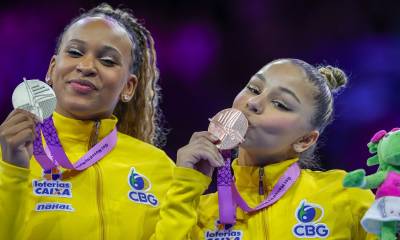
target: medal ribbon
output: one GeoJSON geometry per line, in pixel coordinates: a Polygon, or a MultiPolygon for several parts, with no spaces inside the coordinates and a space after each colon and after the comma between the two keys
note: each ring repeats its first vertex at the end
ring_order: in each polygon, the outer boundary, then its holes
{"type": "Polygon", "coordinates": [[[217,182],[218,186],[219,208],[220,219],[219,219],[222,224],[235,224],[236,219],[235,215],[236,209],[235,211],[236,205],[246,212],[251,213],[258,211],[271,205],[278,201],[290,188],[296,181],[300,175],[300,166],[296,163],[292,164],[285,172],[280,178],[277,183],[272,190],[265,199],[264,201],[254,208],[250,208],[244,199],[240,195],[233,181],[230,168],[231,157],[226,158],[225,166],[218,169],[218,173],[217,182]]]}
{"type": "Polygon", "coordinates": [[[36,127],[36,137],[34,141],[33,152],[36,159],[45,171],[57,166],[57,163],[63,167],[63,168],[81,171],[91,166],[108,154],[115,146],[117,141],[117,129],[115,128],[104,138],[94,146],[82,157],[74,164],[71,163],[64,150],[59,139],[52,117],[49,117],[42,122],[44,123],[39,123],[36,127]],[[43,146],[41,136],[42,132],[47,145],[48,150],[50,157],[46,152],[43,146]]]}

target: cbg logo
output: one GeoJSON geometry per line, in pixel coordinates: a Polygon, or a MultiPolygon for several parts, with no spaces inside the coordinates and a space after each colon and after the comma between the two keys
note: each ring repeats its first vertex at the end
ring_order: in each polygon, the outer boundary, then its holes
{"type": "Polygon", "coordinates": [[[303,238],[326,238],[329,234],[329,230],[326,224],[318,222],[323,218],[324,212],[322,207],[316,204],[309,203],[308,204],[306,200],[302,200],[299,206],[296,211],[295,216],[299,223],[293,227],[293,233],[296,237],[303,238]]]}
{"type": "Polygon", "coordinates": [[[151,188],[151,183],[148,178],[141,174],[140,174],[134,170],[136,169],[132,167],[128,176],[128,182],[132,189],[128,194],[129,199],[137,203],[150,205],[154,207],[158,205],[158,199],[152,194],[148,192],[151,188]]]}

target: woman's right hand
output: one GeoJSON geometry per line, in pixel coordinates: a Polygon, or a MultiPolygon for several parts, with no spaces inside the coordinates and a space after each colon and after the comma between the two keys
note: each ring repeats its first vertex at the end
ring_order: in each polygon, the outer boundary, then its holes
{"type": "Polygon", "coordinates": [[[210,177],[212,176],[213,171],[215,167],[220,167],[224,166],[224,160],[218,149],[215,144],[219,143],[219,139],[207,131],[201,132],[195,132],[192,136],[188,144],[178,150],[177,155],[177,166],[191,168],[196,170],[210,177]]]}
{"type": "Polygon", "coordinates": [[[2,158],[4,161],[16,166],[25,168],[29,168],[31,158],[33,154],[33,142],[35,138],[35,127],[38,122],[37,118],[31,113],[27,111],[21,109],[17,109],[12,111],[6,119],[0,126],[0,142],[2,149],[2,158]]]}

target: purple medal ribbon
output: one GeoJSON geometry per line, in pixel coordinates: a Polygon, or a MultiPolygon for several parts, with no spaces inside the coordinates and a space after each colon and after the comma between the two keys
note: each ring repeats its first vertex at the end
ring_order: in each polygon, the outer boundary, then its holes
{"type": "Polygon", "coordinates": [[[289,189],[296,181],[300,174],[300,168],[296,162],[287,169],[283,176],[279,179],[277,183],[264,201],[254,208],[250,208],[244,200],[240,195],[234,183],[233,186],[233,196],[238,206],[243,210],[248,213],[252,213],[267,207],[273,204],[279,200],[289,189]]]}
{"type": "Polygon", "coordinates": [[[236,210],[235,212],[236,207],[233,196],[232,191],[232,185],[233,181],[231,171],[231,150],[220,151],[225,161],[225,166],[218,168],[217,183],[218,196],[219,208],[220,219],[219,219],[222,224],[231,224],[235,223],[236,215],[236,210]]]}
{"type": "Polygon", "coordinates": [[[81,158],[74,164],[70,162],[62,146],[57,134],[52,117],[49,117],[42,122],[44,123],[39,123],[36,128],[36,133],[37,137],[34,141],[34,147],[33,152],[36,159],[45,171],[57,166],[57,164],[61,165],[63,168],[81,171],[91,166],[108,154],[115,146],[117,141],[117,130],[115,128],[104,138],[94,146],[81,158]],[[44,148],[41,137],[42,132],[47,145],[47,154],[44,148]]]}
{"type": "Polygon", "coordinates": [[[218,189],[219,205],[220,219],[219,219],[222,224],[235,224],[236,218],[235,220],[236,205],[246,212],[250,213],[258,211],[271,205],[278,201],[290,188],[294,184],[298,178],[300,174],[300,166],[296,163],[292,164],[280,178],[277,183],[264,201],[254,208],[250,208],[245,201],[240,195],[235,185],[232,180],[230,166],[230,158],[226,158],[225,166],[218,169],[218,179],[217,177],[218,189]]]}

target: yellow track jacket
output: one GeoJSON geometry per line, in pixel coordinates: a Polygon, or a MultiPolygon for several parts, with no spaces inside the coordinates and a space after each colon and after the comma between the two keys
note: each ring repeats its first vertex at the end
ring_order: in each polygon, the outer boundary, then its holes
{"type": "MultiPolygon", "coordinates": [[[[159,217],[160,201],[165,194],[171,183],[174,165],[164,152],[153,146],[118,132],[118,140],[114,149],[96,164],[81,172],[73,171],[64,171],[59,179],[56,171],[45,175],[37,162],[32,159],[30,170],[13,166],[0,159],[0,240],[6,240],[14,239],[23,240],[27,239],[34,240],[62,240],[145,239],[149,239],[154,232],[159,217]]],[[[60,140],[69,159],[74,163],[87,152],[88,142],[94,123],[90,121],[81,121],[70,119],[55,113],[53,117],[60,140]]],[[[117,118],[101,120],[99,135],[99,140],[105,137],[116,126],[117,118]]]]}
{"type": "MultiPolygon", "coordinates": [[[[238,207],[236,211],[237,223],[233,226],[224,226],[218,223],[218,197],[217,193],[201,196],[210,183],[210,179],[204,175],[192,169],[177,167],[174,173],[174,181],[163,204],[161,212],[162,219],[160,223],[173,224],[171,219],[175,219],[174,239],[236,240],[263,240],[268,239],[277,240],[300,239],[333,239],[337,240],[362,239],[375,239],[375,237],[365,233],[360,224],[360,220],[364,213],[375,199],[371,191],[354,188],[348,189],[342,187],[342,182],[345,172],[340,170],[333,170],[324,172],[307,170],[303,169],[298,180],[278,202],[253,214],[247,214],[238,207]]],[[[248,167],[238,166],[236,161],[232,162],[238,191],[249,206],[253,208],[263,201],[274,185],[289,166],[298,159],[293,159],[263,167],[264,175],[262,179],[265,195],[259,195],[259,188],[260,176],[258,167],[248,167]]],[[[163,229],[157,229],[159,234],[169,234],[163,229]]]]}

